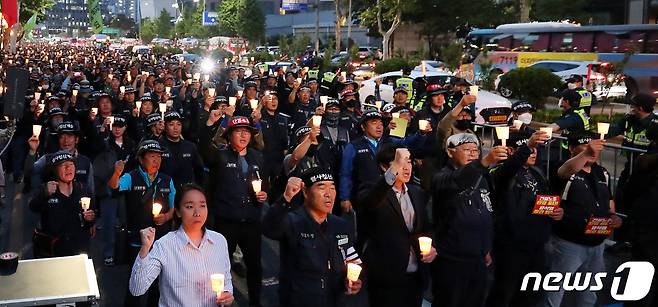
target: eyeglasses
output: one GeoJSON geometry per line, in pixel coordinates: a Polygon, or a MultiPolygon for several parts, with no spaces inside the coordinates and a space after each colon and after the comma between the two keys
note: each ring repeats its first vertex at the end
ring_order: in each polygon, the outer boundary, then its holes
{"type": "Polygon", "coordinates": [[[479,155],[480,151],[480,149],[478,148],[471,149],[469,148],[460,148],[456,147],[458,148],[451,148],[451,149],[456,151],[458,150],[466,154],[471,155],[479,155]]]}

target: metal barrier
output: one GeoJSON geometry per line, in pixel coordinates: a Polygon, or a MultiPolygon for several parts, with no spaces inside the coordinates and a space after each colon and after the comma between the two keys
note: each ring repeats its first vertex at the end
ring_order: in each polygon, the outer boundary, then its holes
{"type": "MultiPolygon", "coordinates": [[[[611,143],[606,143],[602,152],[599,158],[599,164],[606,168],[611,176],[610,187],[614,197],[617,187],[618,181],[622,171],[626,168],[626,164],[628,164],[628,177],[632,173],[634,160],[636,156],[642,153],[646,153],[646,150],[623,146],[619,144],[611,143]],[[618,160],[623,157],[623,162],[618,160]]],[[[564,136],[553,134],[552,138],[542,146],[539,151],[544,150],[544,154],[540,156],[545,159],[540,160],[539,156],[537,162],[545,162],[545,176],[550,179],[550,171],[551,164],[566,160],[559,145],[554,143],[568,140],[564,136]],[[557,146],[557,156],[551,153],[551,149],[555,150],[557,146]]],[[[495,127],[499,127],[503,125],[480,124],[474,123],[474,132],[479,135],[482,143],[483,154],[491,148],[495,141],[495,127]],[[486,132],[488,127],[489,133],[486,132]]]]}

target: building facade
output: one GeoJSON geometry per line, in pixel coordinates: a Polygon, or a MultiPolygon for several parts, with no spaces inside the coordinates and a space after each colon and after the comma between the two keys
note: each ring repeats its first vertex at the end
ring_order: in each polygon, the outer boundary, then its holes
{"type": "Polygon", "coordinates": [[[87,31],[90,25],[87,13],[86,0],[57,0],[54,5],[50,9],[46,11],[46,18],[43,23],[50,35],[66,34],[70,36],[78,36],[87,31]]]}

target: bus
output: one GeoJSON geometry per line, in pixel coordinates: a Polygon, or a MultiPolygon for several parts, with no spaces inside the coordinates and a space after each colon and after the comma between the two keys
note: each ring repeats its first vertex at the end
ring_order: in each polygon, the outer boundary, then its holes
{"type": "Polygon", "coordinates": [[[526,67],[538,61],[554,60],[563,61],[592,61],[614,65],[628,59],[623,71],[628,98],[641,91],[658,97],[658,24],[581,26],[576,24],[557,22],[538,22],[534,23],[510,24],[501,25],[493,29],[477,29],[470,32],[466,38],[464,46],[466,63],[472,70],[472,75],[477,76],[481,74],[480,63],[491,63],[491,73],[504,73],[516,67],[526,67]]]}

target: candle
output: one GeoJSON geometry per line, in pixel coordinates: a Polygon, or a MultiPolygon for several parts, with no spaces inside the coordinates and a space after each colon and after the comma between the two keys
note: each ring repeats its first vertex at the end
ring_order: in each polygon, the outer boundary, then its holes
{"type": "Polygon", "coordinates": [[[359,277],[360,273],[362,269],[358,264],[352,263],[347,263],[347,277],[350,284],[357,281],[359,277]]]}
{"type": "Polygon", "coordinates": [[[470,85],[469,92],[470,90],[470,95],[477,96],[478,96],[478,93],[479,87],[475,85],[471,86],[470,85]]]}
{"type": "Polygon", "coordinates": [[[514,120],[513,123],[514,128],[518,130],[520,130],[521,126],[522,126],[523,122],[519,120],[514,120]]]}
{"type": "Polygon", "coordinates": [[[120,91],[123,95],[125,92],[125,86],[121,86],[120,89],[120,91]]]}
{"type": "Polygon", "coordinates": [[[257,193],[261,192],[262,184],[262,180],[258,179],[253,181],[252,182],[252,186],[255,193],[257,193]]]}
{"type": "Polygon", "coordinates": [[[52,96],[52,93],[50,92],[46,92],[46,97],[48,97],[52,96]]]}
{"type": "Polygon", "coordinates": [[[256,109],[258,106],[258,100],[256,99],[251,99],[250,101],[250,105],[252,109],[256,109]]]}
{"type": "Polygon", "coordinates": [[[127,77],[128,82],[131,82],[132,80],[131,74],[128,74],[127,77]]]}
{"type": "Polygon", "coordinates": [[[215,95],[215,88],[208,88],[208,92],[210,97],[214,97],[215,95]]]}
{"type": "Polygon", "coordinates": [[[282,66],[282,69],[284,73],[286,72],[288,67],[286,66],[282,66]]]}
{"type": "Polygon", "coordinates": [[[235,97],[229,97],[229,106],[235,106],[237,101],[237,98],[235,97]]]}
{"type": "Polygon", "coordinates": [[[194,73],[193,78],[193,79],[197,81],[200,80],[200,73],[194,73]]]}
{"type": "Polygon", "coordinates": [[[166,103],[159,103],[159,108],[160,112],[164,113],[166,111],[166,107],[167,107],[166,103]]]}
{"type": "Polygon", "coordinates": [[[136,104],[136,108],[139,110],[141,110],[141,106],[142,102],[141,101],[137,101],[135,102],[136,104]]]}
{"type": "Polygon", "coordinates": [[[211,287],[213,292],[216,292],[218,297],[220,296],[224,289],[224,274],[212,274],[211,277],[211,287]]]}
{"type": "Polygon", "coordinates": [[[211,75],[208,74],[204,75],[204,78],[205,82],[208,82],[210,78],[210,76],[211,75]]]}
{"type": "Polygon", "coordinates": [[[238,97],[242,97],[243,93],[243,90],[239,90],[237,91],[238,97]]]}
{"type": "Polygon", "coordinates": [[[33,125],[33,135],[37,137],[38,138],[39,138],[42,127],[41,125],[33,125]]]}
{"type": "Polygon", "coordinates": [[[422,255],[425,255],[429,253],[431,249],[432,239],[428,237],[419,237],[418,239],[419,243],[420,251],[422,255]]]}
{"type": "Polygon", "coordinates": [[[34,95],[35,101],[39,101],[41,96],[41,93],[39,92],[35,92],[34,95]]]}
{"type": "Polygon", "coordinates": [[[79,95],[78,94],[78,90],[77,89],[73,89],[72,91],[72,95],[75,96],[79,95]]]}
{"type": "Polygon", "coordinates": [[[552,128],[548,127],[542,127],[544,128],[540,128],[540,132],[541,131],[547,134],[549,139],[550,138],[552,137],[552,132],[553,132],[552,128]]]}
{"type": "Polygon", "coordinates": [[[80,200],[81,208],[82,206],[83,211],[87,211],[89,209],[90,205],[90,201],[91,201],[90,197],[82,197],[80,200]]]}
{"type": "Polygon", "coordinates": [[[96,107],[92,108],[91,107],[92,114],[96,115],[98,112],[98,108],[94,108],[96,107]]]}
{"type": "Polygon", "coordinates": [[[375,105],[379,111],[380,110],[381,110],[382,105],[382,101],[375,101],[375,105]]]}
{"type": "Polygon", "coordinates": [[[506,140],[509,139],[509,127],[505,126],[501,127],[496,127],[496,133],[499,139],[501,139],[502,145],[502,146],[506,146],[506,140]]]}
{"type": "Polygon", "coordinates": [[[398,112],[394,112],[396,113],[392,113],[392,118],[400,118],[400,113],[398,112]]]}
{"type": "Polygon", "coordinates": [[[113,79],[113,74],[108,74],[108,79],[111,80],[113,79]]]}
{"type": "Polygon", "coordinates": [[[160,214],[162,209],[162,205],[159,203],[153,203],[152,208],[152,213],[154,217],[159,215],[160,214]]]}
{"type": "Polygon", "coordinates": [[[256,60],[254,59],[256,58],[252,57],[250,58],[251,62],[254,62],[256,60]]]}
{"type": "Polygon", "coordinates": [[[43,103],[39,104],[38,103],[38,107],[39,113],[42,113],[43,112],[45,108],[45,104],[43,103]]]}
{"type": "Polygon", "coordinates": [[[296,82],[301,85],[302,79],[303,78],[298,78],[297,77],[296,82]]]}
{"type": "Polygon", "coordinates": [[[169,86],[165,87],[165,92],[168,94],[172,93],[171,92],[171,88],[172,87],[169,86]]]}
{"type": "Polygon", "coordinates": [[[328,96],[320,96],[320,100],[323,107],[326,107],[326,105],[328,102],[328,96]]]}
{"type": "Polygon", "coordinates": [[[344,80],[346,77],[346,72],[341,72],[341,76],[344,80]]]}
{"type": "Polygon", "coordinates": [[[114,122],[114,116],[108,116],[108,118],[110,122],[110,126],[111,128],[114,122]]]}
{"type": "Polygon", "coordinates": [[[603,123],[599,122],[601,123],[597,123],[597,130],[600,135],[600,139],[602,140],[604,139],[606,134],[608,133],[610,125],[609,123],[603,123]]]}
{"type": "Polygon", "coordinates": [[[314,115],[312,118],[312,125],[315,127],[320,127],[322,119],[322,116],[318,115],[314,115]]]}
{"type": "Polygon", "coordinates": [[[430,124],[428,120],[419,120],[418,123],[419,128],[422,130],[428,130],[430,124]]]}

